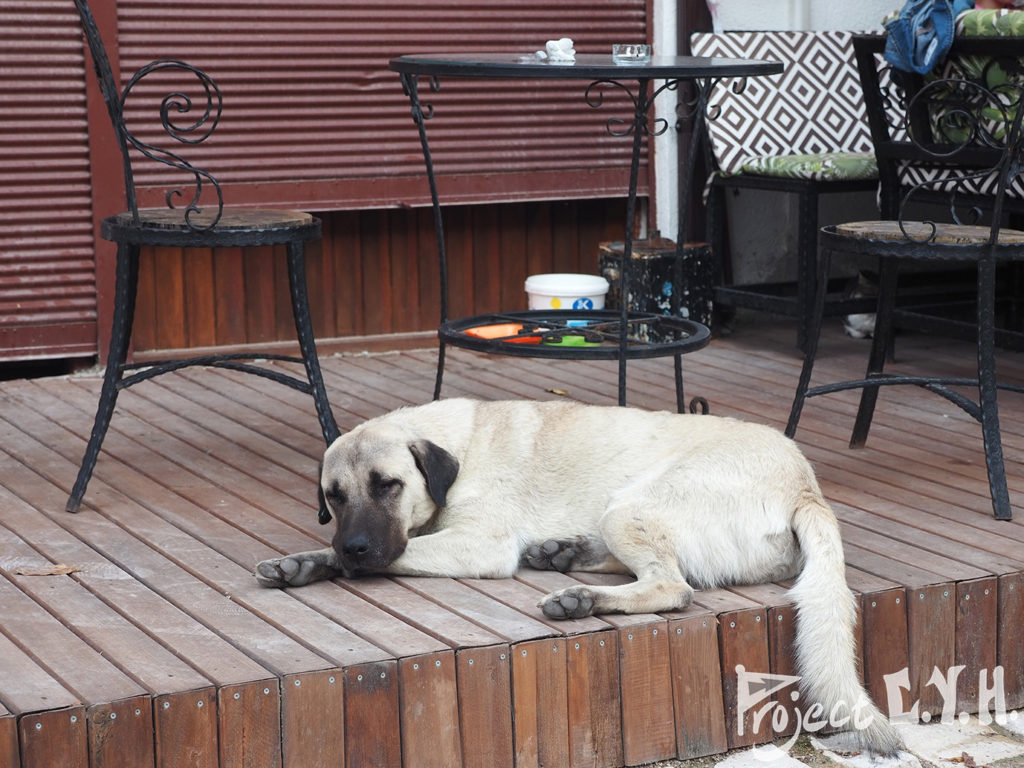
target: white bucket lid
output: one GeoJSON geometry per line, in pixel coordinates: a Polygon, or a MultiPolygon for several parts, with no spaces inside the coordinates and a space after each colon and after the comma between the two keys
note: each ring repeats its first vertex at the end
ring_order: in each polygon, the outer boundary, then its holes
{"type": "Polygon", "coordinates": [[[529,276],[525,282],[525,290],[530,293],[559,296],[587,296],[605,294],[609,288],[609,283],[604,277],[586,274],[564,273],[551,273],[529,276]]]}

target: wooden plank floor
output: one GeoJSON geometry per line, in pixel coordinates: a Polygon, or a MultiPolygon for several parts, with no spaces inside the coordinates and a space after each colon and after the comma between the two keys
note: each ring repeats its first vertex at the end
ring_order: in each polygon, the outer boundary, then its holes
{"type": "MultiPolygon", "coordinates": [[[[738,731],[737,664],[750,671],[790,674],[794,615],[782,584],[700,592],[692,608],[678,613],[549,622],[535,606],[543,592],[576,581],[608,581],[608,576],[523,571],[514,581],[378,578],[323,583],[292,591],[262,590],[250,575],[256,560],[328,543],[331,529],[317,526],[314,503],[317,457],[322,449],[311,402],[286,388],[231,372],[192,369],[146,383],[123,394],[81,513],[62,511],[91,425],[100,382],[97,376],[0,382],[0,766],[467,766],[616,766],[716,753],[772,737],[765,721],[755,733],[749,710],[738,731]]],[[[846,448],[857,396],[849,392],[809,401],[798,434],[842,523],[850,584],[861,600],[860,645],[866,684],[884,708],[886,675],[908,670],[904,703],[937,714],[945,702],[930,675],[964,664],[956,686],[956,711],[974,711],[999,687],[1009,708],[1024,706],[1024,472],[1024,398],[1006,394],[1000,405],[1015,521],[992,519],[978,426],[946,402],[918,390],[884,391],[867,449],[846,448]],[[991,682],[999,665],[1005,673],[1000,687],[991,682]]],[[[713,412],[783,426],[798,369],[790,326],[746,328],[684,359],[688,396],[706,396],[713,412]]],[[[615,401],[615,365],[502,358],[450,351],[444,395],[615,401]]],[[[329,394],[343,430],[391,408],[429,400],[437,350],[324,359],[329,394]]],[[[910,335],[899,342],[900,365],[971,373],[971,346],[910,335]]],[[[668,410],[675,403],[669,360],[649,360],[630,365],[630,404],[668,410]]],[[[867,348],[833,329],[823,344],[817,380],[861,374],[867,348]]],[[[1024,357],[1003,353],[1003,378],[1024,384],[1024,357]]],[[[792,728],[796,718],[788,694],[780,699],[792,728]]]]}

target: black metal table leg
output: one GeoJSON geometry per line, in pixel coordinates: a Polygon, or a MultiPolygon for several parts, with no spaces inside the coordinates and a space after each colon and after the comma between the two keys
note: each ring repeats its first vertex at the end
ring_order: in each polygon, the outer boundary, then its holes
{"type": "MultiPolygon", "coordinates": [[[[424,159],[433,212],[436,243],[438,251],[439,274],[441,290],[440,303],[440,326],[448,322],[448,269],[444,226],[433,162],[426,130],[426,120],[433,115],[433,107],[422,105],[419,96],[419,75],[400,72],[400,79],[405,93],[410,101],[412,117],[417,127],[424,159]]],[[[445,343],[442,339],[439,343],[439,351],[433,399],[439,400],[443,382],[445,359],[445,343]]],[[[430,83],[436,89],[440,86],[437,78],[431,78],[430,83]]]]}

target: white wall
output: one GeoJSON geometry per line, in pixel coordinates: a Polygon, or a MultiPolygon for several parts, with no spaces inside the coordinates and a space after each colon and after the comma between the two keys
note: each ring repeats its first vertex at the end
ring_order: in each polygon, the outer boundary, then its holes
{"type": "MultiPolygon", "coordinates": [[[[675,98],[673,93],[663,93],[655,103],[655,116],[668,122],[669,129],[655,140],[655,217],[654,226],[664,236],[675,240],[678,229],[677,175],[678,171],[678,135],[674,129],[676,120],[675,109],[675,98]]],[[[655,0],[653,12],[653,35],[652,46],[656,55],[674,55],[678,53],[676,43],[676,0],[655,0]]]]}
{"type": "Polygon", "coordinates": [[[903,6],[902,0],[857,0],[842,2],[838,0],[707,0],[712,16],[715,31],[740,30],[854,29],[863,30],[878,28],[884,15],[903,6]]]}

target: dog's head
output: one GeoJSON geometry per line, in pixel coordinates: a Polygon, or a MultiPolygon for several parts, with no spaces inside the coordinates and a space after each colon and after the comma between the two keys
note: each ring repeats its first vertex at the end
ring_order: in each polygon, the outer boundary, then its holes
{"type": "Polygon", "coordinates": [[[445,504],[448,491],[458,474],[459,462],[453,455],[429,440],[410,437],[402,432],[382,426],[357,430],[336,440],[326,451],[322,465],[319,491],[320,519],[323,524],[335,516],[336,524],[333,546],[347,575],[382,569],[399,557],[405,549],[410,535],[427,525],[445,504]]]}

